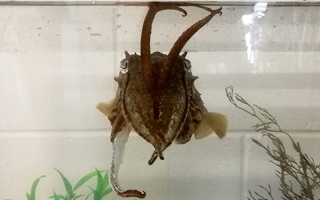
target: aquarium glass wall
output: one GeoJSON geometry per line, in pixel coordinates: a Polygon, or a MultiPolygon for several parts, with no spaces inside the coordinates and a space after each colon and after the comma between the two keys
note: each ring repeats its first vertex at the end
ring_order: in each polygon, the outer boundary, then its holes
{"type": "MultiPolygon", "coordinates": [[[[210,116],[226,116],[229,125],[226,134],[221,140],[215,133],[199,139],[192,138],[185,144],[177,144],[173,141],[163,152],[164,161],[158,158],[152,165],[147,164],[155,148],[132,129],[126,143],[118,180],[123,189],[134,189],[146,192],[146,200],[177,200],[282,199],[320,199],[320,14],[317,2],[289,2],[285,3],[269,2],[208,2],[202,5],[213,10],[222,8],[222,16],[218,13],[187,41],[180,54],[187,50],[186,58],[191,62],[181,62],[182,79],[164,79],[169,83],[181,83],[183,89],[188,88],[184,78],[192,71],[193,76],[199,77],[194,83],[210,116]]],[[[127,57],[124,52],[140,55],[141,49],[147,46],[141,42],[141,34],[144,21],[149,8],[146,2],[85,2],[59,2],[0,1],[0,200],[41,200],[50,198],[57,200],[116,200],[123,199],[112,190],[108,176],[113,157],[122,155],[113,153],[114,149],[110,139],[112,127],[106,115],[116,117],[121,115],[107,110],[103,115],[96,107],[99,102],[107,102],[115,98],[119,86],[114,77],[127,75],[125,71],[129,64],[120,61],[127,57]]],[[[150,45],[152,52],[158,51],[167,55],[180,35],[192,25],[210,14],[208,10],[192,5],[179,4],[187,12],[187,16],[176,10],[164,10],[157,13],[153,22],[150,45]]],[[[175,88],[167,86],[169,91],[176,91],[177,100],[169,100],[152,88],[151,96],[145,95],[139,88],[131,93],[134,100],[108,107],[123,109],[153,99],[167,112],[177,113],[187,108],[182,102],[190,97],[194,89],[189,89],[181,96],[175,88]]],[[[193,120],[186,117],[166,117],[171,124],[184,122],[190,128],[193,122],[203,120],[206,116],[201,111],[188,111],[193,120]]],[[[221,123],[210,117],[209,127],[222,127],[221,123]]],[[[149,117],[132,108],[131,118],[135,116],[149,117]]],[[[155,112],[158,107],[141,106],[141,110],[155,112]]],[[[130,78],[133,83],[144,80],[133,74],[130,78]]],[[[155,75],[152,80],[160,80],[161,76],[155,75]]],[[[134,118],[131,124],[141,124],[134,118]]],[[[149,135],[155,136],[157,131],[150,131],[149,135]]],[[[130,94],[123,92],[124,99],[130,94]]],[[[160,122],[159,130],[163,128],[160,122]]]]}

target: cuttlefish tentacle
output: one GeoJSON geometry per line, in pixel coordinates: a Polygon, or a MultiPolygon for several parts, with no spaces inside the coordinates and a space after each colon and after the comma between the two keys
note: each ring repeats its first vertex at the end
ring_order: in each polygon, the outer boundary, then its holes
{"type": "Polygon", "coordinates": [[[118,174],[122,160],[125,148],[125,144],[127,141],[129,136],[130,130],[131,129],[127,126],[122,130],[121,134],[118,134],[113,143],[113,155],[112,162],[109,175],[110,185],[112,187],[113,191],[117,193],[119,196],[124,197],[132,197],[143,198],[147,195],[146,194],[143,190],[142,192],[137,190],[123,190],[120,186],[118,182],[118,174]]]}
{"type": "MultiPolygon", "coordinates": [[[[221,6],[219,9],[213,10],[209,8],[198,5],[193,5],[195,6],[203,9],[210,12],[210,14],[192,25],[185,31],[184,31],[174,44],[169,53],[163,67],[160,70],[160,76],[156,86],[152,86],[155,91],[165,82],[167,78],[170,73],[171,69],[180,53],[182,49],[190,38],[199,30],[212,19],[212,17],[216,15],[217,14],[222,14],[221,10],[222,10],[221,6]]],[[[158,157],[163,160],[162,152],[171,144],[171,141],[165,143],[165,144],[161,146],[161,149],[156,149],[153,153],[148,163],[150,165],[152,165],[158,157]]],[[[154,13],[151,22],[149,22],[150,24],[149,24],[150,31],[146,40],[146,41],[150,42],[146,44],[148,48],[147,50],[150,52],[150,44],[151,24],[153,19],[155,15],[156,14],[154,13]]],[[[149,69],[151,74],[149,77],[153,77],[152,75],[151,66],[148,66],[146,62],[145,65],[149,69]]],[[[182,54],[182,58],[186,56],[186,52],[182,54]]],[[[151,13],[155,12],[150,9],[150,14],[151,13]]],[[[149,78],[149,80],[153,83],[155,82],[149,78]]],[[[155,95],[154,99],[157,99],[156,95],[155,95]]],[[[141,49],[143,49],[143,46],[141,46],[141,49]]],[[[144,30],[146,31],[149,30],[149,29],[144,30]]],[[[144,39],[144,37],[141,38],[144,39]]],[[[141,44],[143,44],[142,41],[141,44]]]]}
{"type": "Polygon", "coordinates": [[[221,9],[222,11],[222,7],[218,8],[220,9],[213,10],[207,7],[202,6],[198,5],[193,5],[195,6],[203,9],[210,12],[210,14],[204,18],[198,21],[191,26],[185,31],[184,31],[178,39],[174,44],[169,53],[164,65],[161,69],[160,72],[160,76],[159,85],[160,85],[165,82],[172,67],[182,49],[191,37],[206,24],[217,14],[222,14],[221,9]]]}
{"type": "Polygon", "coordinates": [[[143,25],[141,37],[141,44],[140,48],[142,67],[142,71],[144,78],[144,80],[149,88],[151,89],[153,88],[154,80],[152,79],[153,75],[152,71],[151,62],[150,40],[151,34],[152,24],[156,14],[161,11],[166,10],[175,10],[179,11],[183,13],[183,17],[187,15],[187,12],[183,9],[175,5],[171,5],[169,4],[165,5],[162,3],[161,5],[157,3],[150,3],[149,5],[149,9],[146,15],[143,25]]]}
{"type": "Polygon", "coordinates": [[[109,177],[110,185],[115,192],[120,196],[125,197],[132,197],[143,198],[147,195],[145,192],[141,192],[137,190],[124,190],[119,186],[118,179],[118,174],[122,160],[125,148],[125,144],[129,138],[130,128],[127,124],[123,116],[119,111],[117,104],[117,99],[114,99],[107,103],[100,103],[96,106],[100,111],[108,117],[111,122],[112,126],[111,137],[110,137],[113,147],[113,154],[111,167],[109,173],[109,177]]]}
{"type": "MultiPolygon", "coordinates": [[[[161,11],[166,10],[175,10],[179,11],[183,13],[183,16],[187,16],[187,12],[183,9],[175,5],[169,5],[171,4],[164,5],[163,2],[160,6],[158,3],[150,3],[149,5],[149,9],[146,15],[143,25],[141,37],[141,55],[142,71],[145,83],[151,92],[154,100],[154,107],[158,106],[157,101],[158,103],[157,89],[155,84],[155,80],[153,80],[153,73],[151,65],[151,59],[150,40],[153,20],[154,20],[156,14],[161,11]]],[[[163,160],[164,158],[162,154],[162,151],[156,150],[152,155],[149,161],[149,165],[153,164],[155,160],[159,157],[163,160]]],[[[156,148],[157,149],[161,148],[160,147],[160,146],[156,148]]]]}

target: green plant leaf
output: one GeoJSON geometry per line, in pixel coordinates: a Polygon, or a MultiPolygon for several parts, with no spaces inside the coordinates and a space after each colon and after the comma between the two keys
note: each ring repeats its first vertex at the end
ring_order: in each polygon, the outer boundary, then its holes
{"type": "Polygon", "coordinates": [[[95,190],[89,186],[90,190],[91,189],[94,196],[94,200],[100,200],[101,199],[99,195],[96,190],[95,190]]]}
{"type": "MultiPolygon", "coordinates": [[[[59,199],[68,200],[68,197],[66,197],[62,195],[56,194],[57,197],[59,197],[59,199]]],[[[53,195],[47,198],[53,198],[54,200],[55,196],[53,195]]]]}
{"type": "Polygon", "coordinates": [[[89,193],[85,199],[86,200],[88,200],[89,196],[94,192],[90,192],[92,193],[89,193]]]}
{"type": "Polygon", "coordinates": [[[89,188],[93,191],[94,195],[94,200],[101,200],[103,197],[112,192],[112,189],[107,187],[109,184],[109,180],[108,173],[107,171],[103,178],[102,175],[99,170],[96,169],[97,173],[97,186],[96,190],[94,190],[91,188],[89,188]]]}
{"type": "Polygon", "coordinates": [[[97,192],[97,195],[101,196],[101,195],[103,191],[103,187],[104,183],[103,180],[104,180],[99,170],[96,169],[97,175],[97,184],[95,192],[95,195],[97,192]]]}
{"type": "Polygon", "coordinates": [[[92,172],[86,175],[79,180],[76,184],[73,190],[74,191],[80,187],[82,185],[93,177],[97,175],[97,171],[93,171],[95,172],[92,172]]]}
{"type": "Polygon", "coordinates": [[[109,184],[109,175],[108,171],[107,171],[103,179],[103,190],[105,190],[109,184]]]}
{"type": "Polygon", "coordinates": [[[59,170],[55,169],[60,175],[62,178],[67,192],[69,199],[73,199],[75,195],[73,192],[72,187],[72,186],[69,181],[59,170]]]}
{"type": "Polygon", "coordinates": [[[101,197],[102,198],[112,192],[112,189],[110,188],[108,188],[102,192],[101,197]]]}
{"type": "Polygon", "coordinates": [[[93,199],[96,200],[100,200],[101,198],[101,194],[103,191],[103,178],[100,171],[96,169],[97,175],[97,185],[95,190],[93,190],[93,196],[94,194],[93,199]]]}
{"type": "Polygon", "coordinates": [[[93,194],[95,190],[89,186],[88,186],[92,191],[93,194]]]}
{"type": "Polygon", "coordinates": [[[32,185],[30,194],[27,193],[27,196],[28,200],[35,200],[35,195],[37,186],[41,178],[45,177],[45,175],[42,175],[42,176],[35,180],[34,181],[32,185]]]}
{"type": "Polygon", "coordinates": [[[26,196],[27,194],[27,199],[30,200],[35,200],[33,199],[32,199],[31,195],[27,193],[26,196]]]}
{"type": "Polygon", "coordinates": [[[58,196],[55,192],[54,190],[54,195],[53,196],[54,200],[60,200],[59,196],[58,196]]]}
{"type": "Polygon", "coordinates": [[[100,194],[95,191],[94,194],[94,200],[101,200],[100,194]]]}
{"type": "Polygon", "coordinates": [[[75,200],[80,197],[85,196],[83,195],[78,195],[74,197],[73,200],[75,200]]]}
{"type": "Polygon", "coordinates": [[[97,177],[98,179],[97,183],[97,187],[96,191],[100,194],[102,193],[103,187],[103,179],[102,175],[100,171],[96,169],[97,173],[97,177]]]}

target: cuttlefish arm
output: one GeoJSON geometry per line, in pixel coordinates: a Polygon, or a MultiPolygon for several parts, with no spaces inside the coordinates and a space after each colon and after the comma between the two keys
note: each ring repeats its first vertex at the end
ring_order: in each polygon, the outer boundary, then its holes
{"type": "MultiPolygon", "coordinates": [[[[174,44],[169,53],[163,65],[160,69],[160,75],[157,81],[154,80],[151,64],[151,60],[150,41],[152,29],[152,24],[156,14],[161,11],[166,10],[174,10],[182,12],[184,16],[188,15],[186,11],[178,6],[173,4],[169,4],[149,3],[149,9],[145,18],[143,25],[141,37],[141,55],[142,71],[144,78],[144,80],[151,93],[151,95],[154,101],[154,106],[159,104],[158,100],[160,99],[156,92],[167,79],[172,67],[176,61],[177,58],[182,49],[191,37],[205,25],[217,14],[222,14],[222,8],[215,10],[199,5],[195,4],[189,4],[203,9],[211,13],[192,25],[185,31],[181,35],[178,39],[174,44]]],[[[152,165],[158,157],[163,160],[164,158],[161,152],[171,143],[168,143],[166,147],[162,147],[162,150],[156,149],[153,153],[148,163],[150,165],[152,165]]]]}
{"type": "Polygon", "coordinates": [[[136,190],[123,190],[120,186],[118,182],[118,175],[122,161],[125,149],[125,145],[128,139],[130,131],[130,127],[127,126],[121,113],[114,117],[115,111],[117,108],[116,103],[115,99],[107,103],[99,103],[96,108],[109,118],[115,118],[112,121],[112,128],[111,139],[113,151],[112,161],[109,173],[109,183],[113,191],[118,195],[122,197],[131,197],[143,198],[147,195],[143,190],[143,192],[136,190]]]}
{"type": "Polygon", "coordinates": [[[128,139],[130,131],[130,129],[128,126],[124,128],[120,134],[118,134],[113,143],[113,153],[112,162],[109,175],[110,186],[112,187],[113,191],[117,193],[119,196],[124,197],[132,197],[143,198],[147,195],[146,194],[143,190],[142,192],[137,190],[123,190],[120,186],[118,182],[118,174],[122,160],[125,148],[125,145],[128,139]]]}

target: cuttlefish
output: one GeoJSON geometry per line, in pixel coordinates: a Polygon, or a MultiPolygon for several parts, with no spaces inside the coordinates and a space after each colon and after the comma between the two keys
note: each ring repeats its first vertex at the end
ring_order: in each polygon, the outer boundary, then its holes
{"type": "Polygon", "coordinates": [[[130,131],[133,130],[148,142],[153,145],[155,149],[148,162],[151,166],[159,156],[162,161],[164,158],[163,153],[166,148],[170,146],[173,141],[178,144],[186,144],[191,138],[193,134],[196,139],[204,137],[213,132],[217,134],[219,138],[223,138],[227,130],[227,118],[223,115],[213,112],[208,112],[204,105],[199,92],[195,87],[194,82],[198,77],[192,75],[191,69],[192,67],[191,62],[186,58],[187,52],[179,55],[182,49],[189,39],[200,29],[211,20],[214,15],[218,14],[222,15],[221,8],[214,10],[200,5],[192,4],[187,5],[196,6],[211,13],[185,30],[175,43],[167,55],[160,52],[150,53],[150,38],[153,20],[158,12],[165,10],[174,10],[182,12],[184,17],[188,13],[177,4],[161,3],[150,3],[148,12],[145,18],[142,30],[141,39],[141,56],[136,54],[130,54],[125,50],[125,58],[120,63],[120,71],[118,76],[113,79],[118,83],[118,87],[115,98],[107,103],[100,103],[96,106],[101,112],[107,116],[112,126],[111,137],[111,141],[113,145],[113,157],[110,172],[110,184],[115,193],[123,197],[134,197],[143,198],[147,195],[144,191],[132,190],[122,190],[118,183],[117,176],[124,151],[124,146],[128,138],[130,131]]]}

